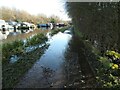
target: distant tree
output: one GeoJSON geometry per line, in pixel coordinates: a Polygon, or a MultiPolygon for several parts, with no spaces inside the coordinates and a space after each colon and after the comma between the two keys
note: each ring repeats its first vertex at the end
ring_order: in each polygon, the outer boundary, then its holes
{"type": "Polygon", "coordinates": [[[59,17],[54,15],[53,15],[50,17],[48,17],[44,14],[32,15],[27,12],[24,10],[20,10],[15,8],[1,7],[0,6],[0,10],[1,14],[0,15],[1,19],[3,19],[7,21],[11,20],[19,22],[25,21],[26,22],[31,22],[35,24],[40,23],[46,23],[51,22],[56,23],[61,21],[59,17]]]}
{"type": "Polygon", "coordinates": [[[58,16],[53,15],[49,17],[50,22],[53,23],[58,23],[62,21],[58,16]]]}

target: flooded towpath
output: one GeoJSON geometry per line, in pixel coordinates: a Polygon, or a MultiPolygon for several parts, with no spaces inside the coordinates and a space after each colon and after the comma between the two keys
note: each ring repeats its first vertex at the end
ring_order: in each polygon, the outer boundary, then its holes
{"type": "Polygon", "coordinates": [[[64,74],[64,68],[63,66],[65,61],[64,60],[64,55],[69,42],[72,36],[73,35],[71,35],[69,30],[67,30],[67,31],[63,33],[59,32],[59,33],[50,38],[48,42],[50,45],[49,47],[41,57],[33,66],[25,75],[20,81],[16,87],[19,88],[39,88],[56,87],[63,87],[64,84],[66,80],[65,79],[66,76],[64,74]]]}
{"type": "Polygon", "coordinates": [[[77,45],[77,43],[78,39],[73,40],[73,37],[70,28],[63,33],[60,32],[52,37],[50,37],[48,42],[50,45],[43,55],[40,58],[33,66],[24,76],[20,81],[15,87],[16,88],[93,88],[94,86],[95,81],[93,73],[85,57],[86,57],[82,51],[84,47],[81,45],[77,45]]]}

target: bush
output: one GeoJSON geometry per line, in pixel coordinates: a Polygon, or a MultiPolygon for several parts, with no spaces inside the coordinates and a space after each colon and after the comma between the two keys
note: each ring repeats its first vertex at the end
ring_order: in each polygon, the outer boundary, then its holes
{"type": "Polygon", "coordinates": [[[36,45],[37,44],[43,43],[49,39],[45,36],[46,35],[39,33],[41,34],[38,34],[32,37],[33,38],[28,38],[27,41],[26,46],[36,45]]]}
{"type": "Polygon", "coordinates": [[[3,44],[2,47],[2,61],[4,62],[8,61],[9,57],[12,55],[22,53],[24,48],[23,49],[24,42],[22,40],[18,40],[16,41],[15,41],[11,43],[3,44]]]}

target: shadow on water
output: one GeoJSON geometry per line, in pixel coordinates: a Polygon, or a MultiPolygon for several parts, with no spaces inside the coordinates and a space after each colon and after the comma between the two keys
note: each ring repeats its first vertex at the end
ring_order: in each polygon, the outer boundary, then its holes
{"type": "Polygon", "coordinates": [[[85,58],[87,57],[85,53],[85,47],[82,41],[78,38],[74,36],[73,37],[69,43],[68,48],[66,51],[65,56],[65,67],[64,65],[65,74],[67,81],[65,87],[80,88],[93,88],[95,84],[95,81],[94,76],[89,64],[88,63],[87,59],[85,58]]]}
{"type": "MultiPolygon", "coordinates": [[[[68,47],[68,43],[70,40],[72,36],[70,33],[63,33],[59,32],[59,33],[50,38],[48,42],[50,45],[49,47],[41,57],[34,65],[26,74],[20,81],[16,87],[19,88],[38,88],[55,87],[63,87],[66,81],[66,78],[64,74],[64,68],[63,68],[65,60],[64,57],[65,59],[64,55],[67,47],[68,47]]],[[[69,30],[66,31],[70,32],[69,30]]]]}

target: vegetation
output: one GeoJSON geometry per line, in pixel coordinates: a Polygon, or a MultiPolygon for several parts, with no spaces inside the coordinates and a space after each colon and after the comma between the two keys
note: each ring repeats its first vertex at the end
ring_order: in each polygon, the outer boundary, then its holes
{"type": "Polygon", "coordinates": [[[3,88],[13,88],[19,81],[23,76],[33,65],[35,61],[39,59],[42,54],[43,54],[45,50],[48,46],[49,45],[46,45],[41,48],[38,48],[35,50],[31,52],[26,53],[22,53],[20,59],[16,62],[12,64],[13,63],[9,64],[11,63],[7,64],[3,64],[2,69],[2,78],[3,76],[2,82],[3,88]]]}
{"type": "Polygon", "coordinates": [[[24,42],[22,40],[19,40],[15,41],[11,43],[7,43],[2,45],[2,63],[9,62],[9,60],[10,56],[16,54],[20,54],[24,52],[24,42]]]}
{"type": "Polygon", "coordinates": [[[32,37],[33,38],[28,38],[26,42],[26,46],[31,46],[36,45],[40,43],[45,43],[46,40],[47,42],[48,38],[43,34],[38,34],[32,37]]]}
{"type": "MultiPolygon", "coordinates": [[[[97,82],[96,85],[98,87],[110,87],[114,88],[116,87],[120,87],[120,77],[119,79],[120,73],[120,41],[120,33],[119,26],[120,7],[120,3],[118,2],[93,2],[79,3],[67,2],[66,4],[66,8],[69,14],[69,15],[72,19],[72,20],[74,27],[74,32],[75,36],[79,37],[84,43],[84,47],[85,51],[84,53],[93,70],[94,74],[95,72],[97,82]]],[[[82,42],[77,42],[80,43],[82,42]]]]}
{"type": "Polygon", "coordinates": [[[49,17],[48,17],[45,15],[44,14],[32,15],[27,12],[23,10],[19,10],[15,8],[1,7],[0,6],[0,10],[2,13],[1,14],[2,18],[0,19],[3,19],[7,21],[11,20],[19,22],[23,21],[35,23],[34,24],[42,23],[46,23],[50,22],[54,23],[58,22],[57,23],[61,22],[65,22],[66,24],[66,22],[62,20],[57,16],[53,15],[49,17]]]}
{"type": "Polygon", "coordinates": [[[88,40],[102,52],[104,53],[107,50],[120,50],[119,37],[120,39],[119,21],[118,23],[119,17],[119,3],[117,2],[97,2],[91,3],[93,2],[79,3],[74,3],[70,2],[66,4],[69,15],[72,17],[72,18],[76,34],[77,36],[80,33],[82,33],[85,40],[88,40]]]}
{"type": "Polygon", "coordinates": [[[102,63],[103,66],[99,69],[97,73],[98,73],[99,76],[97,78],[98,82],[103,84],[103,87],[114,87],[112,88],[116,87],[120,87],[119,85],[120,81],[119,74],[120,76],[120,65],[119,67],[120,61],[120,54],[114,51],[106,51],[105,54],[105,56],[103,57],[100,56],[98,60],[102,63]],[[103,73],[105,74],[100,74],[103,73]]]}
{"type": "Polygon", "coordinates": [[[58,33],[59,32],[63,32],[69,28],[71,27],[69,26],[65,26],[67,27],[58,28],[51,31],[51,35],[53,36],[53,35],[58,33]]]}
{"type": "MultiPolygon", "coordinates": [[[[45,43],[48,39],[45,35],[47,34],[43,33],[39,33],[32,36],[31,37],[26,39],[25,41],[21,40],[16,40],[10,43],[2,43],[3,47],[1,47],[3,53],[2,54],[2,59],[3,69],[2,67],[3,75],[3,88],[11,88],[15,87],[15,86],[19,81],[21,77],[25,74],[25,72],[29,70],[29,68],[31,68],[35,61],[39,59],[39,58],[47,47],[49,46],[45,44],[45,45],[40,48],[36,48],[36,49],[30,52],[26,52],[26,48],[29,47],[34,46],[38,46],[43,43],[45,43]],[[10,61],[10,57],[11,59],[12,55],[17,55],[19,58],[16,62],[12,63],[10,61]]],[[[63,32],[70,27],[64,27],[60,29],[56,29],[52,31],[52,35],[58,33],[59,31],[63,32]]]]}
{"type": "Polygon", "coordinates": [[[3,44],[2,51],[3,52],[2,55],[2,71],[3,81],[2,79],[3,88],[12,88],[18,83],[20,79],[25,73],[25,72],[29,70],[29,68],[31,68],[35,61],[39,59],[39,58],[47,47],[49,46],[46,44],[40,48],[36,48],[36,49],[30,52],[26,52],[25,49],[27,47],[28,47],[41,44],[46,42],[44,41],[47,41],[47,37],[43,34],[39,33],[41,34],[38,34],[29,39],[26,40],[26,43],[25,43],[21,40],[14,41],[11,43],[7,43],[3,44]],[[20,57],[21,58],[17,59],[19,60],[13,63],[10,63],[10,58],[12,55],[16,55],[20,57]]]}

